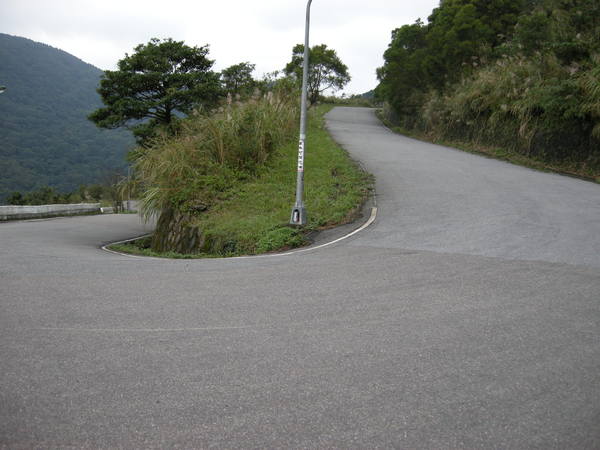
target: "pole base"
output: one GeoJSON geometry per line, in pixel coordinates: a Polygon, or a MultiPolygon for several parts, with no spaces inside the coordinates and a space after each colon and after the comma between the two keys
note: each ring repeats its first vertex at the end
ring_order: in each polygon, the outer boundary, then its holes
{"type": "Polygon", "coordinates": [[[303,206],[295,206],[292,211],[291,216],[290,223],[291,225],[302,226],[306,225],[307,221],[307,217],[306,210],[303,206]]]}

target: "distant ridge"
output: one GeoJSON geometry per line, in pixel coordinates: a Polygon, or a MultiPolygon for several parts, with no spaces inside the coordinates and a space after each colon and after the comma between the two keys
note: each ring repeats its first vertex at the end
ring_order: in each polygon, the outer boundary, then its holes
{"type": "Polygon", "coordinates": [[[6,86],[6,91],[0,94],[0,196],[0,202],[12,191],[26,192],[47,185],[62,191],[75,190],[79,185],[99,182],[106,175],[127,166],[123,156],[135,143],[130,133],[120,130],[101,130],[87,120],[87,115],[102,104],[96,91],[102,71],[66,52],[28,39],[0,33],[0,86],[6,86]]]}

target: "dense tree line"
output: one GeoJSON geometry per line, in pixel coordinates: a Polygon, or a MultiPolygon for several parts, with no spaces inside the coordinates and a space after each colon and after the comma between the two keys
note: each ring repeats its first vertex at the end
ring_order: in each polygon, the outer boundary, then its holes
{"type": "Polygon", "coordinates": [[[548,161],[571,162],[584,172],[598,173],[600,165],[600,4],[597,0],[445,0],[432,12],[427,24],[421,21],[393,30],[391,43],[384,55],[385,65],[378,70],[379,85],[376,91],[378,98],[386,102],[388,118],[407,129],[416,129],[438,137],[503,146],[548,161]]]}
{"type": "Polygon", "coordinates": [[[120,194],[116,184],[94,184],[89,186],[83,185],[79,186],[76,190],[68,192],[59,192],[54,187],[46,186],[25,193],[17,191],[13,192],[7,197],[5,202],[9,205],[37,205],[60,204],[67,204],[91,202],[99,202],[102,200],[114,202],[120,201],[120,194]]]}

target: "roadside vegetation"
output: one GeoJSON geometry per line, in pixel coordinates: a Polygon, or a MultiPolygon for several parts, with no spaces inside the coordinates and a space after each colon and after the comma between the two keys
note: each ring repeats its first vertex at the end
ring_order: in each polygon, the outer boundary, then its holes
{"type": "Polygon", "coordinates": [[[38,205],[61,204],[72,204],[92,202],[96,203],[100,203],[105,206],[112,206],[116,208],[122,203],[123,199],[116,184],[123,177],[115,175],[112,180],[102,184],[82,185],[76,190],[69,192],[59,192],[54,188],[49,186],[45,186],[33,191],[24,193],[17,191],[11,193],[4,202],[9,205],[38,205]]]}
{"type": "MultiPolygon", "coordinates": [[[[315,230],[352,220],[368,193],[369,179],[331,139],[323,127],[324,108],[311,108],[308,134],[305,185],[305,203],[309,212],[309,224],[301,229],[288,226],[295,193],[300,92],[299,57],[302,46],[293,47],[291,61],[282,72],[274,72],[257,81],[251,76],[255,66],[248,61],[234,65],[217,74],[211,70],[213,63],[208,57],[208,47],[188,47],[182,42],[153,39],[146,45],[141,45],[119,62],[119,71],[106,71],[99,90],[105,105],[88,117],[103,128],[128,127],[137,137],[138,145],[129,155],[134,177],[121,185],[121,191],[136,192],[141,202],[141,211],[145,218],[157,220],[153,236],[134,243],[121,245],[118,249],[155,255],[231,256],[262,253],[301,246],[308,242],[307,236],[315,230]]],[[[351,80],[347,68],[332,49],[321,45],[314,47],[309,71],[311,100],[316,103],[322,91],[340,89],[351,80]]]]}
{"type": "Polygon", "coordinates": [[[357,94],[348,96],[344,95],[340,96],[330,96],[322,97],[322,102],[328,104],[339,106],[360,107],[368,107],[372,108],[378,106],[375,100],[374,95],[374,91],[370,91],[363,94],[357,94]]]}
{"type": "Polygon", "coordinates": [[[308,211],[308,225],[302,229],[291,228],[288,224],[294,200],[296,179],[297,147],[295,140],[282,147],[255,180],[245,184],[231,197],[217,206],[212,213],[200,217],[198,223],[205,232],[220,244],[211,250],[222,253],[233,239],[236,254],[252,254],[297,247],[307,243],[307,237],[310,232],[351,221],[358,217],[359,211],[369,192],[370,178],[332,139],[325,128],[323,115],[332,108],[325,105],[311,110],[307,132],[305,170],[305,204],[308,211]]]}
{"type": "MultiPolygon", "coordinates": [[[[307,92],[309,101],[313,104],[317,103],[325,91],[331,90],[336,91],[342,89],[351,79],[347,67],[341,60],[333,49],[328,48],[325,44],[310,47],[310,68],[307,83],[307,92]]],[[[304,48],[304,44],[298,44],[293,48],[292,59],[286,66],[284,70],[285,74],[301,82],[302,81],[304,48]]]]}
{"type": "Polygon", "coordinates": [[[421,21],[394,30],[391,43],[384,56],[385,65],[377,71],[380,83],[376,91],[377,98],[384,103],[383,113],[385,120],[399,130],[418,137],[491,155],[533,167],[564,172],[600,181],[600,4],[595,0],[460,0],[448,0],[433,11],[426,24],[421,21]]]}
{"type": "MultiPolygon", "coordinates": [[[[305,202],[308,212],[309,224],[301,229],[293,228],[288,225],[295,192],[295,170],[297,158],[297,145],[294,138],[272,149],[264,164],[254,165],[238,159],[233,155],[223,157],[223,161],[230,159],[235,170],[223,167],[219,181],[212,177],[208,185],[201,186],[203,178],[189,168],[178,172],[182,177],[175,185],[168,183],[157,189],[156,181],[151,182],[154,188],[147,191],[144,201],[145,214],[150,214],[158,208],[177,207],[183,214],[187,229],[197,230],[199,243],[194,252],[178,252],[157,246],[157,235],[133,243],[114,245],[111,249],[142,255],[186,258],[199,257],[249,255],[299,247],[308,243],[312,232],[356,219],[373,181],[330,137],[324,125],[324,114],[332,108],[329,104],[310,109],[307,133],[305,171],[305,202]],[[184,187],[192,182],[192,189],[184,187]]],[[[194,130],[190,136],[181,135],[177,141],[190,143],[190,153],[201,144],[191,142],[199,136],[194,130]]],[[[152,167],[176,168],[172,162],[161,164],[153,161],[152,167]]],[[[293,113],[290,132],[295,138],[297,122],[293,113]]],[[[196,130],[205,126],[197,122],[188,129],[196,130]]],[[[179,151],[173,154],[180,158],[189,153],[179,151]]],[[[173,179],[172,175],[165,174],[163,180],[173,179]]],[[[260,101],[253,108],[264,108],[260,101]]],[[[211,158],[222,158],[213,152],[211,158]]],[[[228,135],[224,130],[216,135],[228,135]]],[[[250,106],[238,106],[243,109],[250,106]]]]}

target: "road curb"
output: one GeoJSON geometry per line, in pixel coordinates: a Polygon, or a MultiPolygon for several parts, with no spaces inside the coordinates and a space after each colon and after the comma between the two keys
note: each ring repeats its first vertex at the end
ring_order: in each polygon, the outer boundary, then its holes
{"type": "MultiPolygon", "coordinates": [[[[367,217],[365,221],[356,221],[328,230],[319,233],[310,246],[300,248],[285,252],[243,256],[215,258],[196,258],[184,259],[185,261],[196,260],[206,260],[210,259],[229,260],[290,256],[295,254],[318,250],[335,244],[345,240],[355,235],[364,230],[373,224],[377,217],[377,210],[374,197],[366,202],[362,209],[361,218],[367,217]],[[368,218],[365,213],[369,210],[368,204],[371,204],[368,218]],[[326,238],[322,237],[327,231],[326,238]]],[[[124,253],[107,248],[112,245],[125,243],[134,241],[151,235],[152,234],[145,234],[136,237],[109,243],[101,246],[101,250],[114,254],[134,258],[162,260],[177,260],[177,258],[165,258],[150,256],[136,255],[124,253]]]]}

